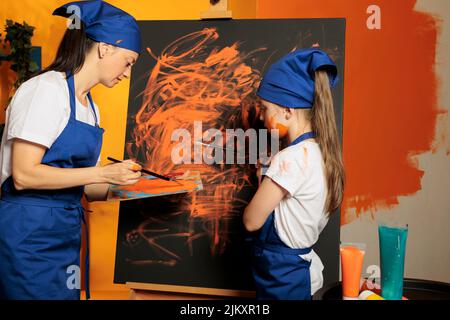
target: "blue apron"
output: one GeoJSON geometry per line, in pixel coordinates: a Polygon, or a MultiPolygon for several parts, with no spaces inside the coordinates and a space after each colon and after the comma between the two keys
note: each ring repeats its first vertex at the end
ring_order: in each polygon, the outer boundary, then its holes
{"type": "MultiPolygon", "coordinates": [[[[268,217],[263,226],[256,237],[252,239],[253,255],[252,267],[256,290],[257,299],[268,300],[311,300],[310,262],[303,260],[299,255],[307,254],[311,252],[311,248],[295,249],[288,247],[279,237],[275,228],[274,219],[274,211],[268,217]]],[[[315,137],[313,132],[304,133],[289,145],[297,144],[304,140],[315,137]]]]}
{"type": "MultiPolygon", "coordinates": [[[[84,186],[55,190],[16,190],[11,176],[4,181],[1,187],[0,212],[0,299],[25,299],[29,300],[40,299],[80,299],[80,284],[79,275],[82,222],[86,227],[81,200],[84,190],[84,186]]],[[[76,120],[74,77],[67,72],[67,80],[70,96],[70,117],[65,128],[44,155],[41,163],[58,168],[79,168],[95,166],[102,146],[103,129],[99,127],[92,97],[88,94],[89,101],[95,117],[96,127],[76,120]]],[[[89,300],[89,250],[88,231],[85,227],[86,239],[86,296],[89,300]]]]}

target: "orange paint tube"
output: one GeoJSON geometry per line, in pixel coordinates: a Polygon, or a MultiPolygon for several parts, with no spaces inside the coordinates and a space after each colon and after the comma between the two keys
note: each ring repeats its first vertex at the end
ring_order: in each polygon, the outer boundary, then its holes
{"type": "Polygon", "coordinates": [[[363,263],[365,252],[365,244],[346,243],[341,245],[340,250],[341,261],[343,300],[358,300],[360,292],[360,288],[361,278],[363,263]]]}

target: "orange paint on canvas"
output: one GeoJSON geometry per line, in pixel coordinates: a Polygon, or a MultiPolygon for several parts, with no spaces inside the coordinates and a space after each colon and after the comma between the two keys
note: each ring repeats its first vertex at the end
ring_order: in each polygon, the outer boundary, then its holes
{"type": "MultiPolygon", "coordinates": [[[[259,83],[260,72],[251,68],[248,63],[254,54],[265,48],[260,48],[250,52],[242,52],[237,42],[224,47],[213,45],[220,35],[215,28],[206,28],[181,37],[171,43],[158,54],[147,48],[148,55],[141,58],[154,60],[155,64],[149,72],[146,87],[140,95],[142,102],[140,107],[134,116],[134,125],[131,129],[131,139],[127,144],[127,153],[129,157],[139,159],[146,168],[164,174],[170,174],[177,170],[183,172],[189,170],[201,172],[203,187],[203,191],[189,193],[180,205],[179,212],[188,212],[191,224],[194,218],[201,218],[204,223],[202,232],[195,232],[189,223],[189,232],[180,236],[186,237],[187,246],[192,251],[193,242],[200,237],[208,236],[211,240],[211,255],[221,254],[225,249],[229,233],[227,220],[236,215],[240,215],[247,202],[236,197],[245,186],[251,185],[250,181],[251,169],[236,165],[224,165],[214,166],[203,163],[194,163],[195,157],[212,152],[201,145],[194,143],[195,127],[193,122],[201,122],[203,126],[200,136],[211,127],[225,133],[226,128],[241,127],[253,127],[255,119],[249,114],[256,105],[256,101],[250,97],[259,83]],[[192,163],[177,165],[172,161],[171,152],[180,141],[171,141],[172,133],[177,129],[184,129],[192,135],[191,140],[187,143],[192,146],[190,157],[192,163]]],[[[147,237],[148,244],[155,249],[169,255],[168,248],[159,247],[152,237],[147,237]]],[[[215,141],[215,145],[226,145],[227,141],[235,138],[224,135],[223,141],[215,141]]],[[[142,235],[148,228],[145,221],[145,226],[135,231],[142,235]]],[[[169,236],[179,236],[173,233],[169,236]]],[[[171,259],[176,257],[170,254],[171,259]]]]}
{"type": "Polygon", "coordinates": [[[398,196],[412,195],[421,189],[421,179],[424,173],[415,162],[411,160],[411,156],[431,150],[433,141],[438,111],[436,104],[436,94],[437,82],[434,70],[436,52],[437,22],[431,15],[414,11],[415,0],[390,1],[386,0],[371,1],[367,0],[282,0],[275,2],[268,0],[260,0],[258,8],[258,18],[346,18],[346,36],[344,100],[343,149],[347,180],[341,218],[341,224],[349,223],[365,212],[388,208],[398,204],[398,196]],[[370,30],[366,27],[367,9],[372,3],[381,7],[381,30],[370,30]]]}

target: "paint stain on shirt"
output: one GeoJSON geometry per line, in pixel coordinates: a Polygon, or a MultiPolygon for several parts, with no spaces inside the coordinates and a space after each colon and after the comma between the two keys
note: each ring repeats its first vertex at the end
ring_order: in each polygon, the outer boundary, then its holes
{"type": "Polygon", "coordinates": [[[291,162],[287,160],[281,160],[279,166],[279,170],[280,174],[289,174],[289,169],[291,165],[291,162]]]}
{"type": "Polygon", "coordinates": [[[304,159],[305,168],[309,167],[308,166],[308,151],[306,147],[303,147],[304,159]]]}

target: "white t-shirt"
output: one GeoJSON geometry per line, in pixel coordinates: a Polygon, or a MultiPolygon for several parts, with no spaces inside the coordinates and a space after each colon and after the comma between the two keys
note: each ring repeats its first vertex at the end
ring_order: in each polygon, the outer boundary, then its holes
{"type": "MultiPolygon", "coordinates": [[[[274,220],[275,228],[281,240],[288,246],[292,248],[310,248],[317,242],[320,234],[328,222],[328,215],[324,210],[327,194],[326,181],[323,160],[319,145],[315,141],[307,140],[286,148],[274,156],[266,175],[288,192],[275,209],[274,220]]],[[[311,296],[324,285],[322,271],[324,267],[318,255],[313,251],[300,257],[305,260],[311,261],[310,273],[311,283],[311,296]]]]}
{"type": "MultiPolygon", "coordinates": [[[[50,148],[66,126],[70,117],[70,99],[68,86],[65,78],[65,74],[60,72],[50,71],[32,78],[25,82],[19,87],[6,111],[6,118],[4,131],[1,144],[0,154],[1,184],[11,175],[11,155],[12,139],[17,138],[36,143],[44,146],[50,148]]],[[[89,102],[87,107],[83,105],[76,98],[76,119],[91,125],[95,125],[95,118],[89,102]]],[[[98,107],[94,104],[98,121],[100,121],[98,107]]]]}

